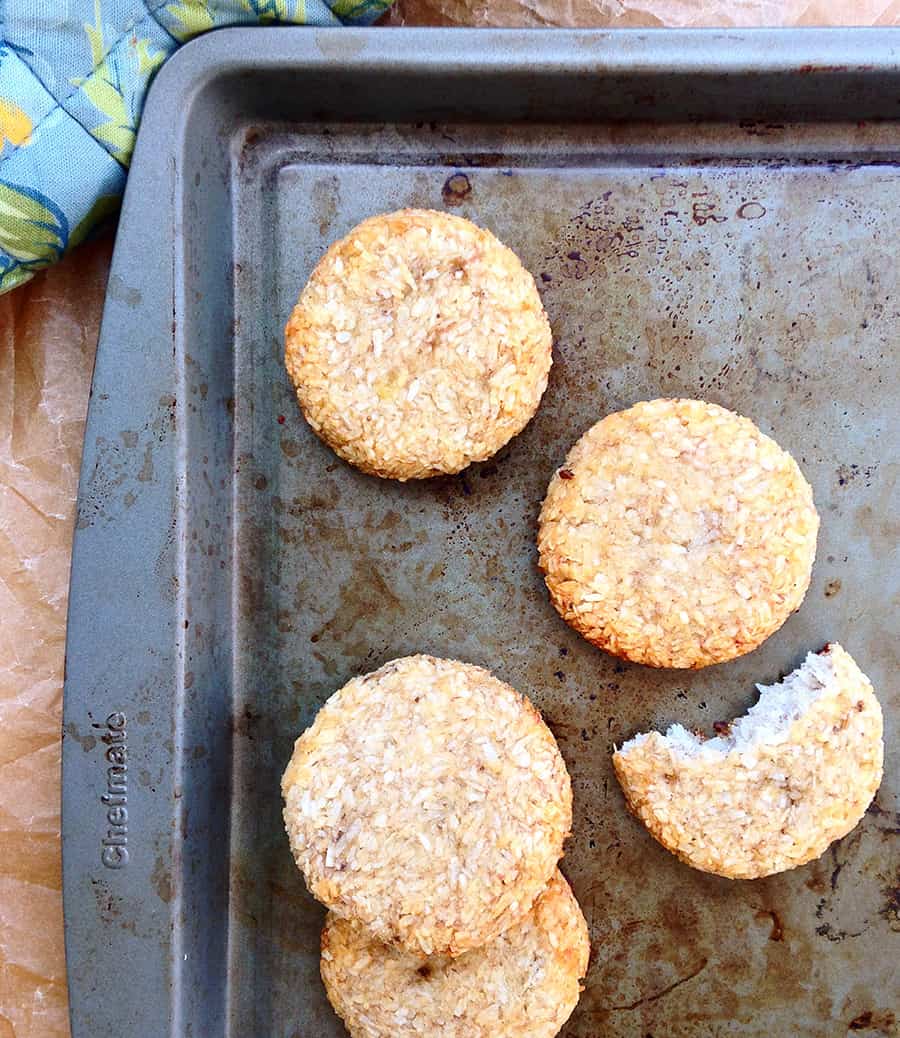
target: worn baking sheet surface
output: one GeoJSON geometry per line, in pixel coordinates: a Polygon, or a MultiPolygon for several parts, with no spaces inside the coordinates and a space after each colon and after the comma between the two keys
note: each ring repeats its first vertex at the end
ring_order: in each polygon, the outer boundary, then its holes
{"type": "Polygon", "coordinates": [[[247,722],[235,744],[232,841],[233,985],[238,1033],[340,1035],[316,978],[320,909],[306,896],[281,829],[278,779],[295,737],[330,693],[355,674],[407,653],[425,651],[487,665],[537,702],[556,734],[573,776],[577,821],[564,866],[590,922],[593,958],[582,1002],[565,1031],[570,1036],[838,1034],[865,1009],[887,1027],[896,963],[885,952],[897,923],[891,851],[890,785],[853,834],[809,868],[755,883],[735,883],[691,871],[666,854],[627,813],[609,761],[612,745],[640,730],[677,720],[707,729],[750,705],[755,681],[771,681],[830,639],[840,639],[870,673],[891,714],[897,663],[890,602],[896,595],[896,428],[891,397],[896,391],[898,178],[894,168],[630,161],[627,152],[587,169],[577,157],[505,140],[492,147],[483,130],[455,127],[302,130],[257,126],[237,165],[239,257],[264,274],[248,292],[236,279],[236,308],[242,331],[238,355],[239,676],[237,714],[247,722]],[[701,397],[747,413],[795,455],[812,483],[823,523],[815,574],[805,605],[763,648],[743,660],[697,673],[659,672],[615,661],[570,632],[549,605],[535,562],[535,519],[548,480],[578,435],[607,412],[659,395],[701,397]],[[337,460],[302,421],[283,370],[281,329],[301,287],[324,247],[368,214],[403,206],[447,207],[491,228],[536,274],[555,334],[554,367],[547,395],[534,422],[496,458],[459,476],[404,486],[362,476],[337,460]],[[469,154],[473,169],[441,162],[448,149],[469,154]]]}
{"type": "Polygon", "coordinates": [[[147,109],[115,257],[87,432],[71,590],[64,755],[64,876],[74,1035],[340,1036],[317,975],[322,910],[306,894],[281,826],[279,780],[293,741],[328,695],[353,675],[404,653],[424,651],[483,663],[536,701],[556,733],[574,779],[576,821],[564,866],[590,922],[593,954],[582,1002],[564,1032],[572,1037],[823,1036],[896,1031],[898,806],[896,728],[898,288],[895,254],[900,224],[897,123],[880,121],[898,92],[896,63],[873,36],[754,37],[572,34],[324,34],[215,33],[168,64],[147,109]],[[572,634],[550,607],[534,562],[535,518],[549,478],[577,437],[604,413],[659,394],[705,397],[748,414],[796,456],[812,484],[823,521],[813,582],[803,608],[755,654],[699,673],[658,672],[613,661],[572,634]],[[535,273],[555,332],[555,365],[537,418],[499,456],[456,477],[402,486],[365,477],[338,461],[304,425],[282,365],[282,326],[321,250],[365,216],[407,204],[449,209],[491,228],[535,273]],[[679,865],[627,814],[610,766],[611,746],[637,731],[676,720],[708,730],[750,705],[755,681],[771,681],[832,639],[840,639],[871,676],[886,708],[887,768],[883,790],[859,827],[816,864],[759,882],[728,882],[679,865]],[[128,738],[128,863],[112,870],[101,862],[109,723],[128,738]],[[379,104],[392,121],[365,122],[379,104]],[[581,123],[545,125],[570,111],[581,123]]]}

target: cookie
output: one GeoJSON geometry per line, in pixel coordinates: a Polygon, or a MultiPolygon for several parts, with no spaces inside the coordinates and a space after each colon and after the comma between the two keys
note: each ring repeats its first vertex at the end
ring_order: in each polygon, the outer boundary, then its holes
{"type": "Polygon", "coordinates": [[[323,932],[321,970],[328,997],[353,1038],[435,1038],[554,1038],[577,1004],[590,953],[586,921],[565,879],[557,872],[539,901],[523,920],[487,945],[457,958],[436,957],[426,958],[377,943],[361,925],[330,915],[323,932]]]}
{"type": "Polygon", "coordinates": [[[285,822],[295,858],[312,894],[342,917],[360,922],[379,940],[400,943],[414,952],[456,955],[490,941],[527,914],[553,874],[572,823],[571,781],[553,736],[530,701],[481,667],[421,655],[396,660],[365,676],[353,679],[325,703],[311,727],[298,739],[282,782],[285,822]]]}
{"type": "Polygon", "coordinates": [[[636,736],[614,754],[613,763],[630,808],[660,843],[694,868],[732,878],[757,878],[800,866],[822,855],[831,843],[849,833],[861,819],[879,787],[883,770],[882,711],[869,681],[847,652],[835,643],[819,654],[808,654],[805,663],[776,686],[759,686],[760,700],[722,735],[706,740],[674,724],[665,735],[653,732],[636,736]]]}
{"type": "Polygon", "coordinates": [[[819,522],[810,487],[792,457],[744,417],[704,401],[662,399],[640,404],[602,419],[580,439],[552,480],[541,511],[538,543],[540,562],[553,604],[566,621],[595,645],[617,656],[656,667],[697,668],[739,657],[755,648],[781,626],[802,601],[810,581],[819,522]]]}
{"type": "Polygon", "coordinates": [[[368,218],[328,249],[312,273],[287,323],[285,360],[303,412],[312,429],[340,456],[366,473],[404,481],[457,472],[496,453],[530,421],[546,388],[551,362],[551,330],[534,282],[514,253],[489,232],[460,217],[429,210],[409,209],[368,218]]]}

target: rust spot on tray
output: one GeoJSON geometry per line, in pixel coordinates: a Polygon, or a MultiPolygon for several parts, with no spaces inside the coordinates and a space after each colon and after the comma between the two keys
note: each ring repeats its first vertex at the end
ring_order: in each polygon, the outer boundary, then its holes
{"type": "Polygon", "coordinates": [[[172,880],[165,862],[161,856],[157,856],[150,879],[153,886],[161,900],[167,904],[171,901],[173,894],[172,880]]]}
{"type": "Polygon", "coordinates": [[[467,175],[458,171],[445,181],[442,190],[442,197],[446,206],[458,206],[468,199],[472,193],[472,185],[467,175]]]}
{"type": "Polygon", "coordinates": [[[895,1014],[889,1010],[867,1010],[854,1017],[847,1026],[850,1031],[875,1031],[884,1034],[893,1034],[896,1021],[895,1014]]]}
{"type": "Polygon", "coordinates": [[[762,909],[756,913],[755,918],[760,921],[771,920],[771,927],[769,935],[769,940],[775,942],[780,942],[784,940],[784,927],[779,915],[774,909],[762,909]]]}

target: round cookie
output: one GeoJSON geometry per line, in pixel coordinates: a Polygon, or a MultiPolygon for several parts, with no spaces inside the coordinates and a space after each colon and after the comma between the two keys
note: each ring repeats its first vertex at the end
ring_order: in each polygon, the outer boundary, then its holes
{"type": "Polygon", "coordinates": [[[328,249],[311,275],[287,323],[285,359],[305,416],[316,433],[341,457],[369,474],[402,480],[454,473],[497,452],[526,425],[536,410],[547,383],[551,360],[551,331],[535,283],[513,252],[487,231],[462,218],[430,210],[409,209],[368,218],[328,249]]]}
{"type": "Polygon", "coordinates": [[[558,871],[529,915],[491,943],[455,959],[436,957],[428,959],[379,944],[358,924],[329,915],[322,937],[321,971],[328,997],[353,1038],[405,1038],[411,1036],[454,1038],[554,1038],[577,1004],[590,953],[586,921],[565,879],[558,871]]]}
{"type": "Polygon", "coordinates": [[[282,782],[284,817],[294,856],[313,895],[343,917],[361,922],[380,940],[399,943],[416,952],[456,954],[484,944],[524,917],[552,876],[572,823],[571,779],[553,737],[531,702],[483,668],[422,655],[392,661],[373,673],[353,679],[326,702],[310,728],[300,736],[282,782]]]}
{"type": "Polygon", "coordinates": [[[882,712],[869,681],[850,656],[836,643],[817,655],[810,653],[803,665],[775,686],[759,686],[760,700],[724,734],[705,740],[675,724],[664,736],[656,732],[636,736],[614,754],[613,764],[630,807],[660,843],[694,868],[732,878],[758,878],[799,866],[822,855],[831,843],[849,833],[861,819],[880,785],[883,767],[882,712]]]}
{"type": "Polygon", "coordinates": [[[551,482],[541,511],[538,544],[541,565],[553,604],[566,621],[594,644],[615,655],[656,667],[697,668],[739,657],[757,647],[798,608],[809,585],[819,523],[810,487],[792,458],[748,419],[706,401],[660,399],[640,404],[602,419],[579,440],[551,482]]]}

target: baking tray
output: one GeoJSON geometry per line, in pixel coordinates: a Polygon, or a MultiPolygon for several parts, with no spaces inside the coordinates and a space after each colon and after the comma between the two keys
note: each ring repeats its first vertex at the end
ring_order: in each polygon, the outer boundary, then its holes
{"type": "Polygon", "coordinates": [[[590,922],[593,955],[582,1002],[563,1033],[575,1036],[817,1036],[896,1032],[897,952],[897,395],[900,85],[897,32],[513,32],[252,30],[217,32],[183,48],[153,85],[136,150],[109,285],[87,428],[72,572],[65,698],[63,837],[67,950],[74,1036],[328,1038],[342,1033],[317,980],[321,908],[307,896],[282,832],[278,781],[294,739],[327,696],[351,676],[402,654],[424,651],[485,664],[537,702],[557,736],[573,777],[577,820],[564,865],[590,922]],[[698,673],[658,672],[622,663],[590,647],[558,619],[535,566],[535,518],[549,477],[575,439],[603,413],[658,395],[705,397],[750,415],[800,460],[823,518],[814,578],[803,608],[756,653],[698,673]],[[363,476],[337,460],[304,425],[282,366],[282,325],[320,251],[367,214],[407,205],[447,208],[492,228],[536,274],[554,330],[555,366],[539,415],[499,456],[458,476],[403,486],[363,476]],[[614,742],[675,720],[707,729],[750,705],[755,681],[772,681],[829,639],[840,639],[871,676],[887,711],[886,781],[860,826],[813,865],[759,882],[730,882],[683,867],[628,816],[609,762],[614,742]]]}

